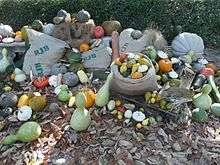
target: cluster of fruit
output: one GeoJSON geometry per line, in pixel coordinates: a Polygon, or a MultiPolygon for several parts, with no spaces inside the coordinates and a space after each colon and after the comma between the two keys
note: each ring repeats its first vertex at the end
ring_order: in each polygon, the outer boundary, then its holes
{"type": "Polygon", "coordinates": [[[135,125],[137,129],[145,128],[150,125],[154,125],[161,121],[162,119],[162,117],[161,116],[157,116],[156,118],[147,115],[147,111],[143,108],[139,108],[134,104],[127,103],[123,104],[121,100],[110,100],[107,106],[108,108],[114,116],[116,116],[118,120],[124,120],[124,122],[128,124],[131,123],[135,125]]]}
{"type": "Polygon", "coordinates": [[[118,67],[120,73],[123,77],[127,77],[133,79],[139,79],[145,76],[148,70],[151,66],[151,63],[149,59],[147,59],[145,55],[141,53],[136,54],[134,53],[128,53],[120,56],[120,58],[117,58],[115,61],[115,63],[118,67]]]}
{"type": "Polygon", "coordinates": [[[170,102],[162,98],[162,96],[156,91],[152,91],[154,92],[146,92],[145,95],[145,101],[150,104],[157,104],[155,103],[159,104],[160,108],[164,110],[171,110],[173,106],[174,105],[170,102]]]}

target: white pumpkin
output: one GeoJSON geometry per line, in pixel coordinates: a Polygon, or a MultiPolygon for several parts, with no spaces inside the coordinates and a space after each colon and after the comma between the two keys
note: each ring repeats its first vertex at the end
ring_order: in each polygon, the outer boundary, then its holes
{"type": "Polygon", "coordinates": [[[0,35],[4,37],[11,36],[15,35],[14,34],[14,32],[11,26],[2,24],[0,24],[0,35]]]}
{"type": "Polygon", "coordinates": [[[26,121],[30,119],[32,115],[32,111],[31,107],[27,106],[22,106],[24,107],[19,108],[18,112],[17,117],[20,121],[26,121]]]}
{"type": "Polygon", "coordinates": [[[201,55],[203,54],[204,50],[204,46],[203,39],[199,36],[197,34],[184,32],[175,37],[171,45],[174,56],[178,56],[177,57],[186,55],[189,51],[194,51],[196,54],[201,55]]]}

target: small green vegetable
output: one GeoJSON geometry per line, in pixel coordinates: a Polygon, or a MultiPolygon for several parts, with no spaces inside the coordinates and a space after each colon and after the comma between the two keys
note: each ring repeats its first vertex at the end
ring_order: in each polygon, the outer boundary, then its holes
{"type": "Polygon", "coordinates": [[[197,108],[193,110],[192,113],[192,120],[198,122],[206,122],[208,119],[208,115],[206,111],[198,108],[197,108]]]}
{"type": "Polygon", "coordinates": [[[107,78],[107,79],[105,83],[99,90],[97,94],[95,102],[97,106],[102,107],[103,107],[108,104],[110,93],[110,85],[113,78],[113,73],[110,73],[107,78]]]}
{"type": "Polygon", "coordinates": [[[211,107],[212,103],[212,100],[210,96],[209,95],[210,91],[211,93],[212,88],[209,84],[205,84],[202,89],[202,92],[197,94],[193,97],[193,103],[195,106],[195,107],[203,110],[207,110],[211,107]]]}
{"type": "Polygon", "coordinates": [[[42,130],[39,124],[35,122],[31,121],[32,122],[27,122],[22,125],[19,129],[17,133],[14,135],[9,135],[3,140],[2,144],[6,145],[10,145],[16,142],[17,141],[26,142],[30,142],[35,140],[38,139],[41,134],[42,130]]]}
{"type": "Polygon", "coordinates": [[[211,94],[213,95],[216,102],[220,103],[220,92],[219,92],[214,80],[214,75],[213,77],[212,75],[208,77],[208,81],[212,88],[212,90],[211,94]]]}

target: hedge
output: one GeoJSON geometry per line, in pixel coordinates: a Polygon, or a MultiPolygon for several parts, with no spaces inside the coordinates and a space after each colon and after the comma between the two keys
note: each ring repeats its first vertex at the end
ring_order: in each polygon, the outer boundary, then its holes
{"type": "Polygon", "coordinates": [[[64,9],[73,14],[83,8],[89,11],[96,23],[96,24],[100,24],[104,21],[110,19],[111,17],[120,21],[124,28],[131,27],[142,30],[151,25],[152,23],[157,25],[167,39],[170,40],[173,38],[170,28],[173,25],[181,25],[184,31],[193,32],[203,37],[206,44],[216,46],[220,46],[220,0],[136,0],[138,1],[130,0],[0,0],[0,20],[2,23],[11,25],[16,30],[24,25],[29,24],[35,19],[40,19],[45,22],[51,22],[53,18],[60,9],[64,9]]]}

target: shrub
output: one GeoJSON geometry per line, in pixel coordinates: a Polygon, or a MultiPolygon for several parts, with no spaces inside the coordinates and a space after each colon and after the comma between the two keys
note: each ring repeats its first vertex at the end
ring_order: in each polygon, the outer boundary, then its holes
{"type": "Polygon", "coordinates": [[[30,23],[35,19],[40,19],[45,22],[52,22],[53,18],[60,9],[64,9],[71,13],[75,13],[83,8],[89,11],[97,24],[101,24],[102,22],[111,18],[112,17],[120,21],[124,28],[131,27],[139,29],[144,29],[148,26],[154,23],[158,26],[168,40],[172,40],[172,36],[170,32],[170,27],[173,25],[181,25],[184,31],[194,32],[203,37],[206,43],[214,46],[220,45],[220,0],[140,0],[136,1],[132,0],[81,0],[0,0],[0,19],[4,24],[8,24],[17,30],[22,26],[30,23]]]}

